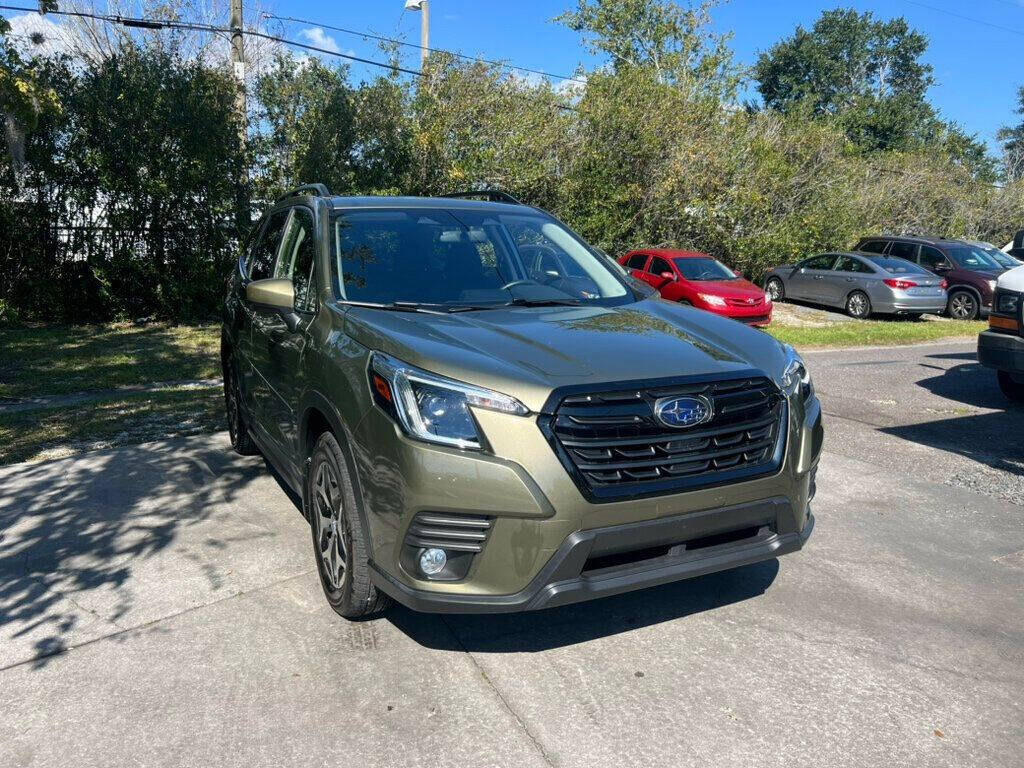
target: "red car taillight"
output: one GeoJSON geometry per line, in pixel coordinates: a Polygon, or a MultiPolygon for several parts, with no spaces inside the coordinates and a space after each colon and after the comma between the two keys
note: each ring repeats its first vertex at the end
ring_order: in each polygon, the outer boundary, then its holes
{"type": "Polygon", "coordinates": [[[908,280],[896,279],[885,279],[884,282],[889,287],[900,290],[905,290],[917,286],[917,283],[908,280]]]}

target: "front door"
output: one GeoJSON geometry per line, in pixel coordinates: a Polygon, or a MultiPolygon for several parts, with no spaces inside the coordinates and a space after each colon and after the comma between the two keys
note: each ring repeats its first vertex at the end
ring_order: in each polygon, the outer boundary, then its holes
{"type": "Polygon", "coordinates": [[[787,297],[811,301],[821,301],[825,291],[823,284],[825,276],[829,274],[837,256],[831,254],[825,254],[809,258],[798,264],[787,281],[786,291],[787,297]]]}
{"type": "Polygon", "coordinates": [[[309,343],[309,326],[316,308],[317,296],[315,272],[315,257],[317,245],[314,211],[304,206],[291,208],[276,259],[272,277],[292,279],[295,293],[295,309],[301,319],[295,331],[291,331],[277,312],[255,311],[252,329],[252,359],[258,375],[260,395],[257,404],[257,417],[264,432],[283,452],[286,457],[294,456],[297,447],[299,402],[306,383],[302,362],[309,343]]]}

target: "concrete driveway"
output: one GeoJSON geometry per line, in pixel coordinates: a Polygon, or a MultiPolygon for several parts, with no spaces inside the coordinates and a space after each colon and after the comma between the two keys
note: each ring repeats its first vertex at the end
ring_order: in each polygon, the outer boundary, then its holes
{"type": "Polygon", "coordinates": [[[234,457],[222,435],[89,454],[79,458],[0,469],[0,766],[517,766],[1021,766],[1024,762],[1024,525],[1021,503],[1024,410],[1007,411],[991,374],[974,364],[972,342],[897,349],[808,354],[828,418],[827,448],[819,476],[816,533],[803,553],[735,571],[565,609],[506,617],[435,617],[396,609],[385,619],[349,624],[330,612],[319,591],[306,528],[294,504],[258,459],[234,457]]]}

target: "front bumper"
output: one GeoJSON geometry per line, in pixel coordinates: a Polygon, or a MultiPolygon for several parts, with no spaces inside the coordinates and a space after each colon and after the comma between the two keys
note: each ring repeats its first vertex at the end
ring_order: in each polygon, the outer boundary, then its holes
{"type": "Polygon", "coordinates": [[[823,439],[820,403],[813,397],[805,403],[790,402],[785,458],[779,471],[767,476],[663,495],[598,502],[585,499],[534,419],[483,410],[473,411],[494,453],[461,451],[406,439],[380,409],[371,409],[353,437],[359,482],[370,535],[371,565],[377,587],[411,607],[431,611],[524,610],[544,605],[614,593],[754,562],[800,548],[823,439]],[[661,521],[697,517],[705,521],[688,528],[675,528],[658,546],[676,545],[702,534],[713,521],[717,533],[734,531],[731,509],[763,508],[768,499],[775,513],[775,526],[733,543],[726,549],[682,556],[681,549],[660,563],[634,563],[629,572],[595,573],[585,560],[604,555],[610,535],[628,525],[657,532],[661,521]],[[490,524],[481,553],[475,555],[464,576],[448,580],[427,579],[409,564],[407,539],[419,514],[485,518],[490,524]],[[579,570],[559,570],[566,548],[574,548],[579,570]],[[581,549],[592,536],[599,536],[592,551],[581,549]],[[566,597],[538,597],[550,588],[566,597]]]}
{"type": "Polygon", "coordinates": [[[371,562],[372,578],[377,587],[405,606],[418,611],[444,613],[514,612],[554,607],[682,580],[763,561],[800,550],[813,531],[814,517],[806,507],[801,530],[796,529],[789,499],[781,497],[743,505],[572,533],[527,587],[512,595],[447,594],[412,588],[394,578],[371,562]]]}
{"type": "Polygon", "coordinates": [[[772,318],[774,303],[763,303],[752,307],[728,306],[724,307],[705,305],[694,305],[700,308],[718,315],[736,320],[752,326],[761,327],[769,325],[772,318]]]}
{"type": "Polygon", "coordinates": [[[984,366],[1019,375],[1024,374],[1024,338],[1013,334],[990,331],[984,331],[979,335],[977,355],[979,363],[984,366]]]}

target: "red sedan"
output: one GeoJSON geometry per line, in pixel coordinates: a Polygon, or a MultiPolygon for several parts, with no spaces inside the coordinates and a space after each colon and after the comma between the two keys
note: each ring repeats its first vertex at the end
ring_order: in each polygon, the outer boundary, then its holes
{"type": "Polygon", "coordinates": [[[773,304],[762,289],[738,275],[716,259],[704,253],[666,249],[647,249],[642,251],[632,251],[620,257],[619,263],[631,271],[632,275],[658,289],[663,298],[675,301],[739,320],[750,325],[765,326],[771,322],[773,304]]]}

